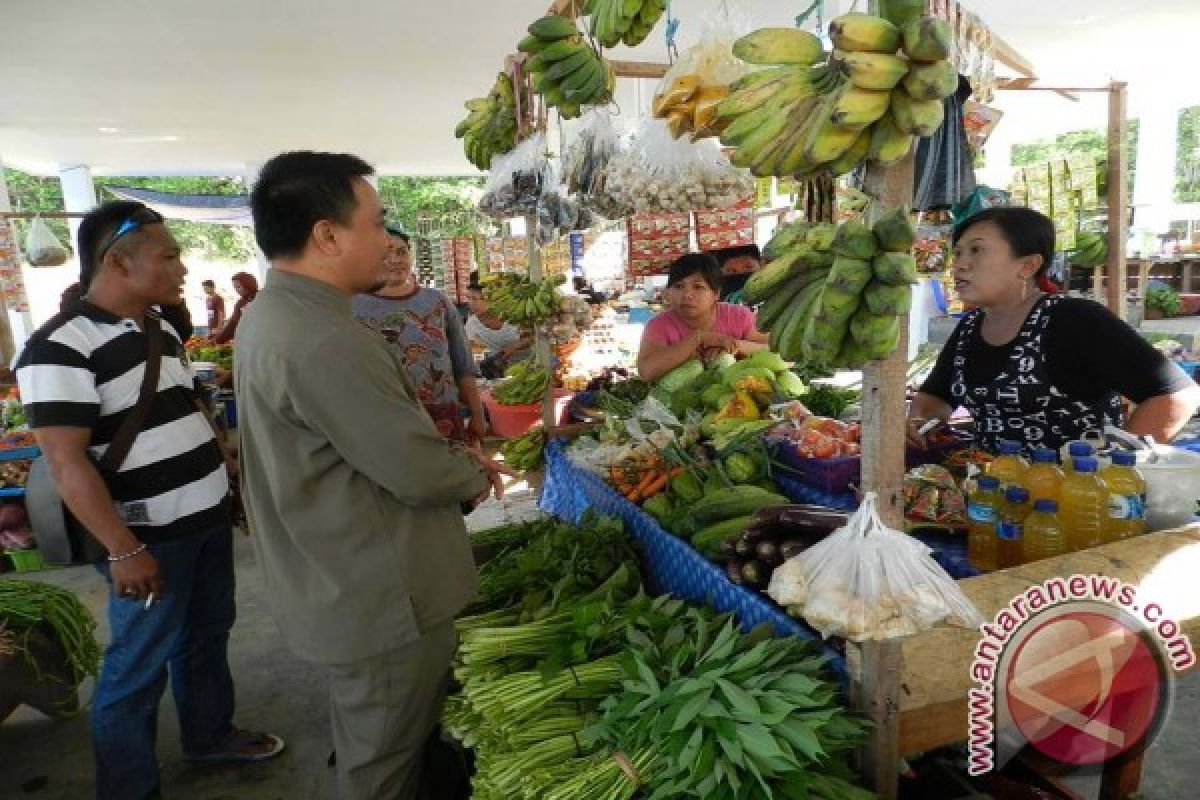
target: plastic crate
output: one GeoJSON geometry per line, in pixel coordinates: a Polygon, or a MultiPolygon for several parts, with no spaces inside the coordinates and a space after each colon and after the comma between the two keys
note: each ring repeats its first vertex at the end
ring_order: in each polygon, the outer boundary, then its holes
{"type": "Polygon", "coordinates": [[[801,457],[796,443],[785,440],[779,440],[774,443],[776,457],[796,472],[792,473],[780,471],[791,478],[800,480],[820,491],[832,494],[842,494],[848,492],[851,486],[859,484],[861,477],[861,458],[856,456],[822,459],[801,457]]]}
{"type": "Polygon", "coordinates": [[[45,570],[49,568],[49,566],[42,557],[39,550],[35,549],[6,551],[6,553],[16,572],[29,572],[45,570]]]}

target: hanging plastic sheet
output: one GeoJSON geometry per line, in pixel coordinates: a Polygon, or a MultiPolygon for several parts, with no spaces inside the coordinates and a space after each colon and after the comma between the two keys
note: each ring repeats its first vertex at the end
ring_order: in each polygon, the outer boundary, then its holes
{"type": "Polygon", "coordinates": [[[919,139],[915,155],[913,208],[920,211],[947,209],[960,203],[973,192],[976,186],[972,155],[963,121],[964,105],[971,93],[970,83],[960,75],[958,92],[944,100],[944,123],[933,136],[919,139]]]}

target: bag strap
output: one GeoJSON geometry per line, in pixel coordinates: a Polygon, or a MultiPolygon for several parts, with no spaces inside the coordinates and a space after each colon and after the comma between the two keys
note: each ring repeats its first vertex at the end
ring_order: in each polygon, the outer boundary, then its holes
{"type": "Polygon", "coordinates": [[[147,313],[144,323],[144,331],[148,340],[148,351],[146,364],[137,404],[118,429],[111,442],[100,461],[101,469],[114,474],[125,460],[137,436],[145,423],[156,395],[162,360],[162,337],[160,324],[157,317],[147,313]]]}

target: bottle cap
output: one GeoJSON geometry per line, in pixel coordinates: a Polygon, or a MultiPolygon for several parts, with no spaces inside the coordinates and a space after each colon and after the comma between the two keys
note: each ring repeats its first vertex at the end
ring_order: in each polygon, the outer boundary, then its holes
{"type": "Polygon", "coordinates": [[[1098,468],[1098,462],[1096,458],[1090,457],[1081,457],[1074,460],[1074,466],[1076,471],[1085,473],[1096,472],[1098,468]]]}
{"type": "Polygon", "coordinates": [[[1111,460],[1114,465],[1131,467],[1136,466],[1137,458],[1134,452],[1117,450],[1111,453],[1111,460]]]}
{"type": "Polygon", "coordinates": [[[977,479],[977,484],[980,489],[991,491],[999,488],[1000,483],[998,478],[991,476],[982,476],[977,479]]]}
{"type": "Polygon", "coordinates": [[[1016,502],[1018,503],[1027,502],[1029,498],[1029,493],[1026,488],[1019,486],[1009,486],[1006,491],[1005,498],[1010,502],[1016,502]]]}
{"type": "Polygon", "coordinates": [[[1035,501],[1034,508],[1036,511],[1050,513],[1056,513],[1058,509],[1058,503],[1054,499],[1040,498],[1035,501]]]}
{"type": "Polygon", "coordinates": [[[1085,442],[1073,442],[1068,445],[1068,453],[1072,458],[1091,456],[1094,451],[1091,445],[1085,442]]]}
{"type": "Polygon", "coordinates": [[[1035,448],[1032,454],[1032,459],[1034,463],[1049,463],[1056,464],[1058,460],[1057,453],[1052,449],[1043,447],[1035,448]]]}
{"type": "Polygon", "coordinates": [[[997,441],[997,450],[1000,455],[1015,455],[1020,453],[1021,447],[1020,443],[1009,440],[1001,439],[997,441]]]}

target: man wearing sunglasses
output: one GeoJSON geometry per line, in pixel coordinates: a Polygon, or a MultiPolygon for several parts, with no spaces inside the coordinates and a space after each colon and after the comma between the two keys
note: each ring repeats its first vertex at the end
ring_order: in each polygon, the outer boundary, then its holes
{"type": "Polygon", "coordinates": [[[159,796],[160,782],[155,750],[158,705],[169,676],[179,718],[185,756],[194,761],[252,761],[271,757],[284,748],[278,736],[240,730],[233,725],[234,693],[227,657],[228,638],[235,616],[229,472],[211,426],[194,401],[192,375],[179,337],[155,309],[181,304],[185,271],[179,247],[157,213],[137,202],[106,203],[83,217],[78,234],[82,296],[35,332],[17,362],[17,376],[28,417],[65,505],[107,553],[96,562],[111,586],[108,607],[111,636],[93,700],[92,725],[98,800],[139,800],[159,796]],[[126,418],[138,416],[139,403],[147,411],[125,456],[112,470],[98,467],[126,418]],[[157,390],[140,400],[152,346],[159,350],[157,390]]]}

